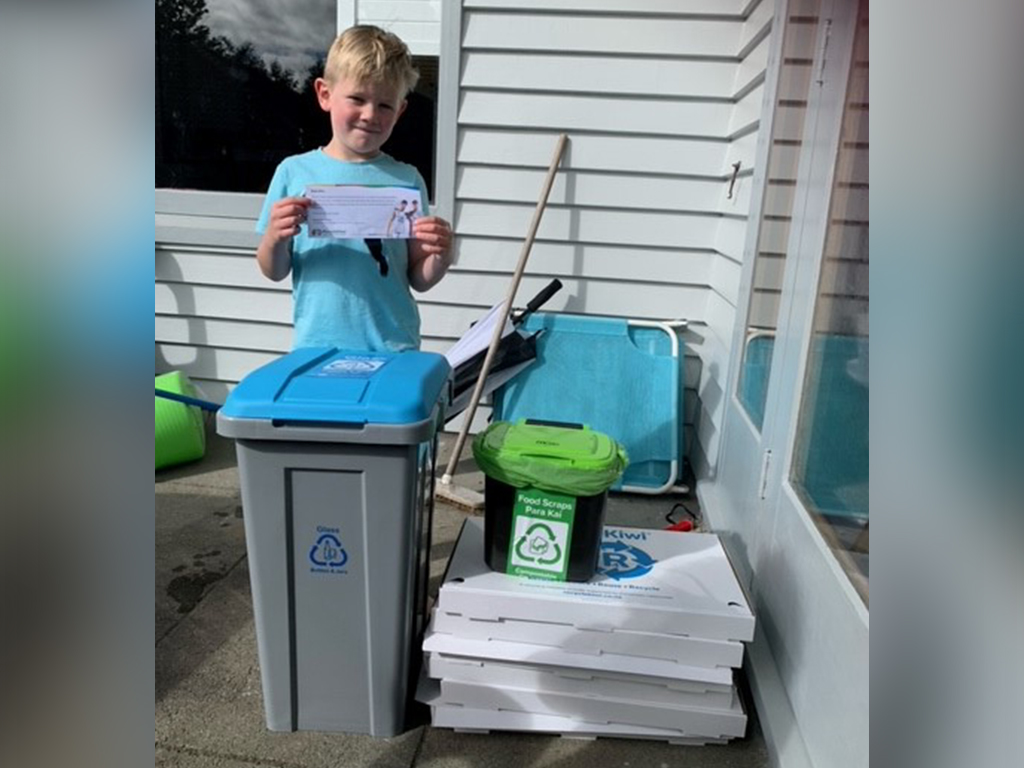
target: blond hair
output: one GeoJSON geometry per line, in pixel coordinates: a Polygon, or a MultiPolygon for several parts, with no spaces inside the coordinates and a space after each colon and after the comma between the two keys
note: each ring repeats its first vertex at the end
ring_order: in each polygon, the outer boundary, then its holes
{"type": "Polygon", "coordinates": [[[415,87],[420,73],[413,67],[411,55],[407,46],[397,35],[372,25],[357,25],[347,29],[335,39],[328,52],[323,78],[332,84],[342,78],[350,77],[360,82],[387,83],[398,86],[402,99],[415,87]]]}

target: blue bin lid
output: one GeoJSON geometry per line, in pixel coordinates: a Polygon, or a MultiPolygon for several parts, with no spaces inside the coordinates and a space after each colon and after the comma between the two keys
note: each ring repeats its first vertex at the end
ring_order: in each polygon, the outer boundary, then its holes
{"type": "Polygon", "coordinates": [[[347,351],[334,348],[304,348],[292,352],[254,371],[244,378],[231,393],[221,411],[223,416],[235,419],[252,419],[354,424],[414,424],[430,418],[435,405],[444,392],[451,367],[443,355],[412,350],[394,353],[384,352],[347,351]]]}

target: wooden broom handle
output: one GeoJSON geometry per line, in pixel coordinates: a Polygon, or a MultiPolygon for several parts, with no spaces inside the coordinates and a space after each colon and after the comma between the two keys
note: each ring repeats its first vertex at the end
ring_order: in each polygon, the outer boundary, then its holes
{"type": "Polygon", "coordinates": [[[460,456],[483,391],[485,382],[498,346],[529,256],[549,195],[568,138],[567,134],[561,133],[558,138],[553,158],[549,167],[531,223],[508,291],[500,321],[496,323],[483,365],[475,385],[462,427],[442,479],[443,484],[449,483],[460,456]]]}

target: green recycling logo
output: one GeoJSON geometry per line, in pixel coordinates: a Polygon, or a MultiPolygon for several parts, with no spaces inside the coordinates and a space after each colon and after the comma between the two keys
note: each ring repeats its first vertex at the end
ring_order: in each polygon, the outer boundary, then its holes
{"type": "Polygon", "coordinates": [[[542,522],[536,522],[518,539],[515,545],[515,553],[517,558],[528,563],[535,563],[539,565],[551,565],[559,562],[562,558],[563,552],[557,541],[557,537],[550,527],[542,522]],[[550,558],[544,556],[554,552],[550,558]]]}

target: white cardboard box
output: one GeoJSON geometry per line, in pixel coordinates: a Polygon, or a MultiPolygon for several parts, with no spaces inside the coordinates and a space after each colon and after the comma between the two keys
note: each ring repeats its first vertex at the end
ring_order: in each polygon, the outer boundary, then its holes
{"type": "Polygon", "coordinates": [[[753,639],[754,617],[717,535],[609,526],[604,527],[601,559],[602,571],[589,582],[560,582],[512,576],[488,569],[484,557],[483,518],[466,518],[438,597],[438,611],[483,620],[509,619],[573,624],[577,629],[637,631],[683,635],[713,640],[748,641],[753,639]]]}
{"type": "Polygon", "coordinates": [[[566,693],[622,701],[648,701],[668,706],[731,710],[737,694],[732,686],[713,686],[669,681],[675,685],[660,679],[611,673],[574,671],[553,667],[546,668],[528,664],[517,664],[444,656],[440,654],[426,654],[425,667],[427,674],[433,678],[499,686],[527,688],[540,692],[566,693]],[[678,685],[687,685],[690,689],[679,689],[678,685]]]}
{"type": "Polygon", "coordinates": [[[417,699],[431,706],[432,724],[436,727],[447,727],[462,731],[527,731],[549,733],[578,738],[613,737],[667,741],[672,744],[697,745],[724,743],[729,740],[688,736],[677,729],[652,728],[625,724],[605,724],[589,723],[563,716],[485,709],[444,704],[436,681],[423,680],[417,694],[417,699]]]}
{"type": "Polygon", "coordinates": [[[599,656],[569,652],[558,648],[513,642],[492,640],[472,640],[427,630],[422,647],[425,652],[481,660],[526,663],[534,665],[591,671],[620,673],[724,687],[730,686],[733,681],[733,670],[725,667],[694,667],[665,660],[615,654],[603,654],[599,656]]]}
{"type": "Polygon", "coordinates": [[[604,653],[613,653],[669,660],[688,665],[713,667],[718,666],[738,668],[742,665],[744,649],[742,642],[714,640],[678,635],[617,629],[610,630],[580,629],[571,624],[511,619],[485,620],[437,611],[432,620],[434,631],[471,639],[512,641],[557,647],[567,651],[598,656],[604,653]]]}
{"type": "Polygon", "coordinates": [[[738,699],[731,710],[667,707],[648,702],[638,701],[622,702],[563,693],[539,693],[531,689],[502,686],[496,687],[452,680],[442,679],[440,683],[441,695],[437,703],[483,709],[500,710],[567,717],[586,723],[601,725],[626,725],[679,730],[684,736],[715,738],[742,737],[745,732],[747,719],[738,699]]]}

